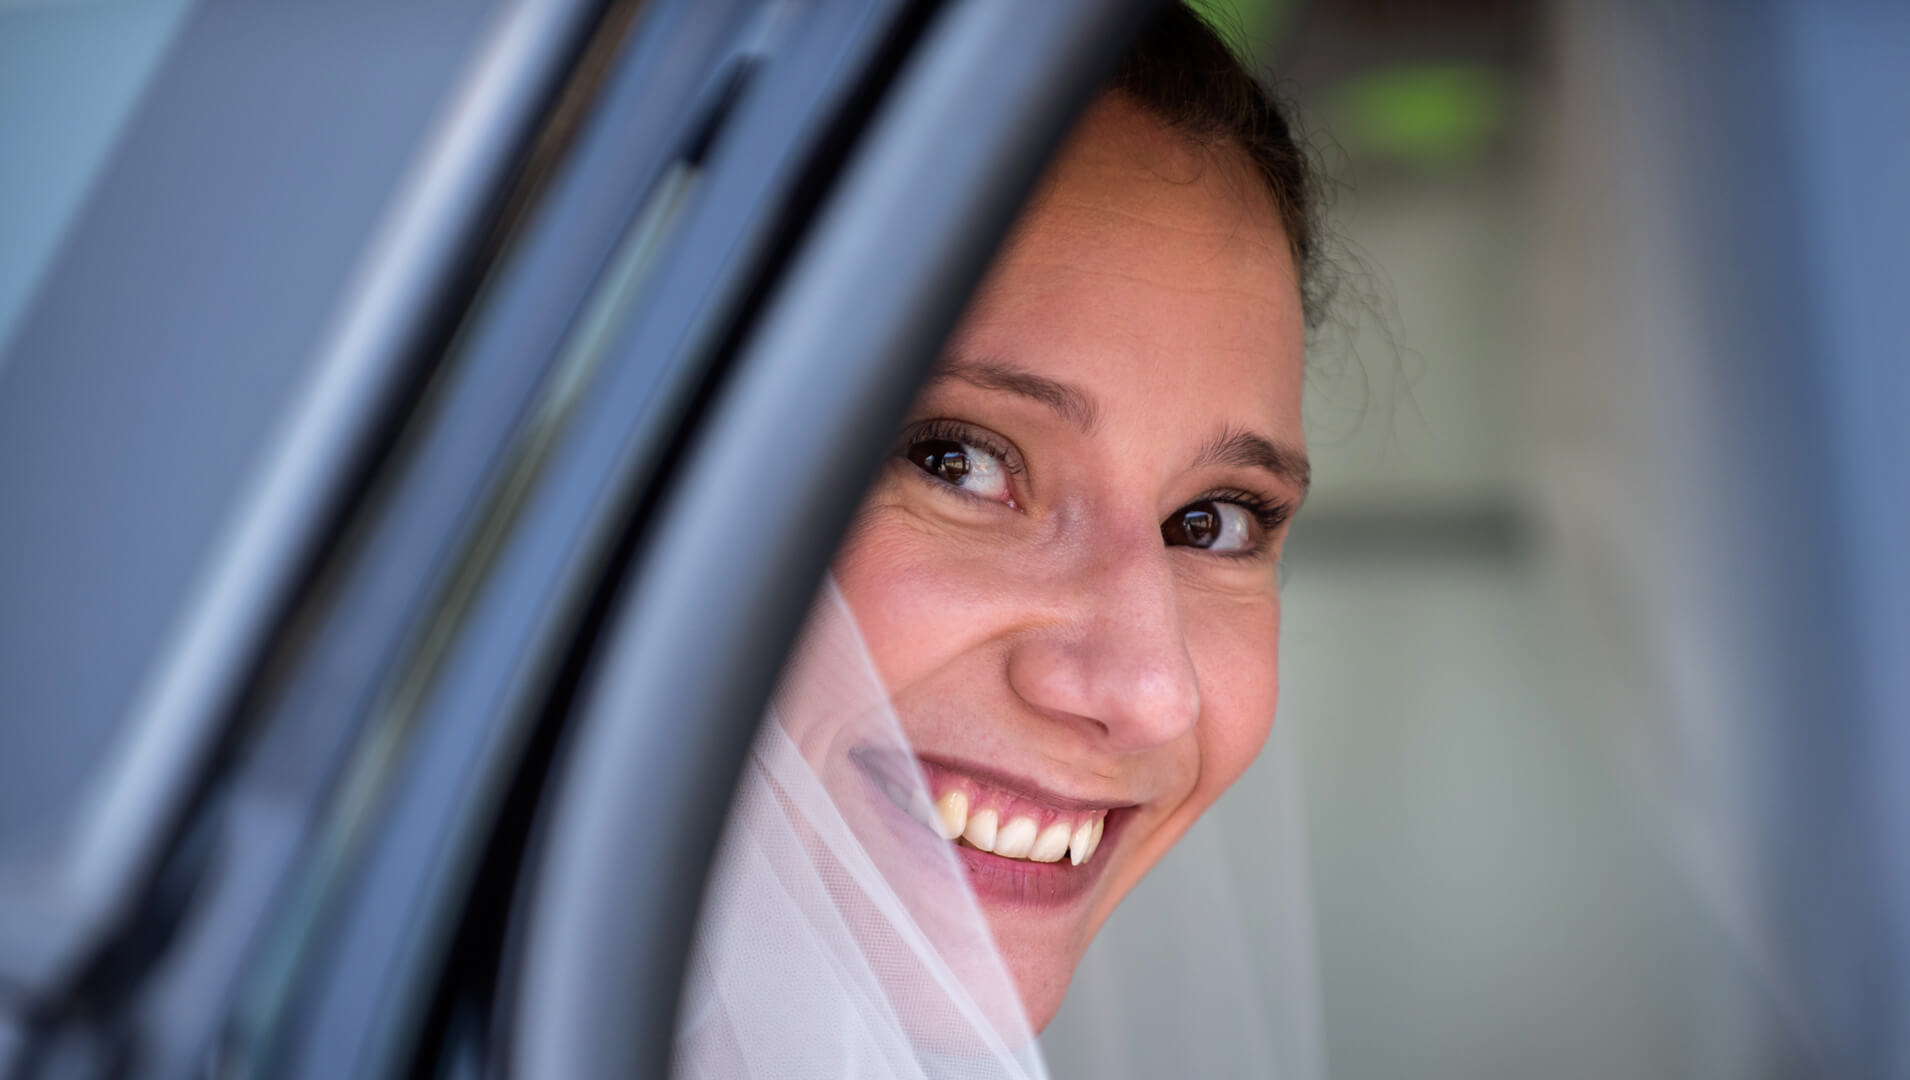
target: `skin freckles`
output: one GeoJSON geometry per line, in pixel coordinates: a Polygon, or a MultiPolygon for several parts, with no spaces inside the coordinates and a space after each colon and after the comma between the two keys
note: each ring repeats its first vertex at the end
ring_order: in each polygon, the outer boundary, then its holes
{"type": "Polygon", "coordinates": [[[1201,463],[1201,450],[1230,432],[1247,432],[1303,462],[1300,410],[1304,331],[1295,271],[1272,204],[1237,152],[1195,146],[1118,97],[1092,109],[1040,190],[951,343],[949,365],[920,398],[897,454],[863,507],[836,564],[836,576],[863,629],[907,735],[925,758],[990,766],[1061,798],[1114,807],[1095,885],[1068,903],[1030,904],[983,894],[980,900],[1034,1025],[1046,1026],[1084,949],[1117,902],[1249,765],[1268,734],[1276,705],[1279,602],[1275,573],[1285,522],[1304,496],[1303,476],[1236,460],[1201,463]],[[1182,521],[1190,506],[1251,527],[1252,549],[1232,552],[1167,540],[1163,522],[1182,521]],[[998,499],[976,473],[934,471],[954,447],[965,465],[1001,464],[1008,488],[998,499]],[[1232,501],[1240,492],[1257,501],[1269,527],[1232,501]]]}

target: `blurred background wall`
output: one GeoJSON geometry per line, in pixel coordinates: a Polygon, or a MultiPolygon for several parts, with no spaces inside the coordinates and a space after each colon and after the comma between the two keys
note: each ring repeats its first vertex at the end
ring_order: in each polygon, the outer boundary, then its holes
{"type": "Polygon", "coordinates": [[[1336,184],[1330,218],[1345,264],[1337,318],[1314,342],[1309,425],[1317,485],[1287,548],[1279,734],[1252,774],[1111,923],[1047,1041],[1056,1076],[1271,1075],[1357,1078],[1906,1076],[1909,745],[1910,592],[1905,585],[1907,249],[1910,6],[1863,2],[1718,3],[1641,0],[1243,0],[1205,5],[1276,72],[1336,184]],[[1119,1061],[1094,1049],[1114,999],[1156,1020],[1119,1061]],[[1223,958],[1212,971],[1179,957],[1218,938],[1223,958]],[[1220,889],[1230,900],[1189,918],[1191,897],[1220,889]]]}

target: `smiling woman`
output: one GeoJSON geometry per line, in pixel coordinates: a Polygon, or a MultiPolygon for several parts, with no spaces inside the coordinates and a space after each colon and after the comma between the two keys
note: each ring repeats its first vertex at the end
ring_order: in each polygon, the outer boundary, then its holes
{"type": "Polygon", "coordinates": [[[1082,123],[975,301],[953,344],[951,361],[917,401],[896,457],[854,524],[835,571],[944,814],[1035,1026],[1053,1016],[1082,951],[1118,901],[1253,759],[1274,717],[1279,606],[1275,569],[1286,522],[1306,492],[1300,409],[1304,331],[1298,276],[1272,200],[1256,190],[1243,155],[1193,144],[1146,109],[1117,93],[1101,101],[1082,123]],[[1060,862],[1078,834],[1092,860],[1060,862]]]}
{"type": "MultiPolygon", "coordinates": [[[[1210,29],[1178,5],[1157,19],[1067,141],[976,294],[854,521],[833,568],[839,592],[786,683],[770,738],[788,735],[798,755],[759,748],[759,804],[789,803],[796,781],[773,762],[800,756],[832,795],[859,852],[929,867],[974,900],[989,970],[1005,973],[1028,1023],[995,1024],[1009,1050],[1053,1019],[1086,948],[1118,903],[1253,761],[1274,723],[1280,602],[1276,570],[1288,524],[1307,494],[1309,475],[1301,417],[1311,234],[1307,178],[1284,120],[1210,29]],[[857,728],[868,707],[839,702],[841,680],[815,676],[815,657],[854,637],[858,631],[893,734],[857,728]],[[864,788],[879,792],[886,811],[867,809],[864,788]]],[[[852,937],[887,940],[914,932],[870,929],[875,900],[846,904],[836,886],[828,890],[852,937]]],[[[885,964],[869,995],[919,1002],[921,987],[885,964]]],[[[807,817],[790,841],[813,851],[823,828],[807,817]]],[[[949,1041],[904,1018],[902,1036],[917,1044],[949,1041]]],[[[695,1021],[697,1046],[710,1046],[708,993],[695,1021]]],[[[737,862],[718,874],[717,896],[735,898],[737,862]]],[[[733,970],[726,956],[705,948],[704,971],[733,970]]],[[[949,961],[972,992],[977,964],[949,961]]],[[[965,950],[928,932],[942,958],[965,950]]]]}

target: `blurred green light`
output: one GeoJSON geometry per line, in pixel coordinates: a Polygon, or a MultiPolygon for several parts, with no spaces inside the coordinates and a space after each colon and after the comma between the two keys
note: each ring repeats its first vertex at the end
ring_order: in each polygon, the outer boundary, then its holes
{"type": "Polygon", "coordinates": [[[1339,85],[1328,95],[1326,111],[1331,134],[1355,156],[1389,159],[1417,165],[1447,165],[1475,158],[1504,126],[1510,106],[1504,79],[1495,71],[1480,66],[1428,65],[1386,69],[1358,76],[1339,85]]]}

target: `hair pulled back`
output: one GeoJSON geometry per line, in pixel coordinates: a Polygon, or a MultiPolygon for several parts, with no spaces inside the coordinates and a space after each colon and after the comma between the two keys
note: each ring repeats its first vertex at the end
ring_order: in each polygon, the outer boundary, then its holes
{"type": "Polygon", "coordinates": [[[1329,290],[1324,280],[1317,222],[1319,188],[1308,157],[1294,136],[1294,129],[1280,103],[1207,22],[1180,2],[1163,7],[1120,61],[1105,89],[1121,94],[1197,145],[1230,147],[1244,154],[1272,197],[1299,276],[1304,313],[1309,326],[1319,325],[1329,290]]]}

